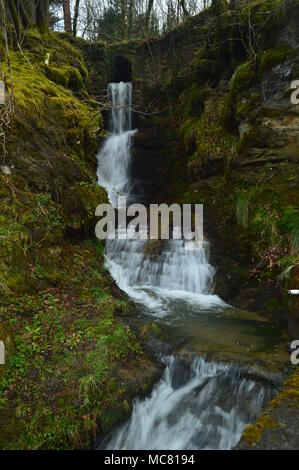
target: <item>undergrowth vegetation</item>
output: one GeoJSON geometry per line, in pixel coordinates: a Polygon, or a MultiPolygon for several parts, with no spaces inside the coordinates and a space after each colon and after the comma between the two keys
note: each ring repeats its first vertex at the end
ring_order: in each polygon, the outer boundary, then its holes
{"type": "Polygon", "coordinates": [[[299,210],[291,206],[284,207],[280,202],[278,198],[273,198],[273,200],[264,204],[260,202],[265,196],[265,189],[268,193],[268,188],[256,187],[250,190],[244,190],[236,194],[235,203],[235,215],[238,223],[244,228],[252,232],[256,236],[260,236],[261,240],[256,244],[264,247],[271,246],[276,249],[277,255],[269,260],[271,268],[275,264],[287,269],[287,259],[292,266],[299,255],[299,210]],[[289,256],[284,255],[289,254],[289,256]]]}
{"type": "Polygon", "coordinates": [[[43,280],[55,279],[55,287],[49,287],[36,294],[28,293],[11,304],[0,307],[1,314],[13,332],[14,350],[10,357],[5,375],[0,381],[0,419],[8,424],[2,426],[0,446],[7,448],[60,448],[87,447],[101,426],[101,419],[108,407],[121,404],[126,392],[115,385],[113,375],[115,366],[123,359],[141,353],[140,347],[132,332],[117,319],[118,314],[128,313],[130,306],[121,296],[103,265],[103,246],[98,242],[86,242],[73,246],[63,244],[46,253],[50,258],[47,266],[36,261],[32,269],[32,277],[43,280]]]}

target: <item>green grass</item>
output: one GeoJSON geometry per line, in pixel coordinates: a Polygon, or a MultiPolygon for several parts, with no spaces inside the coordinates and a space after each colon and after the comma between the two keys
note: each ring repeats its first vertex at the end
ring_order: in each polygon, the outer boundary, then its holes
{"type": "Polygon", "coordinates": [[[274,241],[277,238],[278,234],[277,219],[273,215],[273,214],[262,207],[259,207],[256,211],[253,220],[253,225],[259,233],[270,241],[274,241]]]}
{"type": "Polygon", "coordinates": [[[284,213],[281,222],[281,226],[283,230],[287,232],[290,236],[290,246],[292,255],[298,254],[299,250],[299,211],[292,207],[288,207],[284,213]]]}
{"type": "Polygon", "coordinates": [[[249,198],[248,194],[244,192],[239,192],[241,193],[238,193],[235,199],[235,214],[238,224],[242,226],[243,228],[247,228],[248,227],[249,219],[249,198]]]}

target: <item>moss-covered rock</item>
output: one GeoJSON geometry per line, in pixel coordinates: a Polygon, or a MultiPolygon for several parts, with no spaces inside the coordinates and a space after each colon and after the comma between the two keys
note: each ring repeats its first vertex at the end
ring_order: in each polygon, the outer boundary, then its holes
{"type": "Polygon", "coordinates": [[[185,150],[188,156],[188,167],[191,172],[207,164],[221,160],[224,164],[231,160],[234,154],[234,136],[228,133],[225,128],[224,121],[226,110],[226,101],[221,97],[214,97],[212,93],[212,96],[204,101],[204,110],[200,117],[190,117],[184,121],[180,129],[180,132],[183,138],[185,146],[185,150]]]}
{"type": "Polygon", "coordinates": [[[236,449],[265,449],[270,450],[283,449],[287,450],[296,448],[296,444],[298,437],[298,432],[296,425],[299,407],[299,374],[297,370],[284,382],[282,390],[270,403],[263,415],[259,417],[256,423],[249,425],[244,431],[241,439],[236,449]]]}

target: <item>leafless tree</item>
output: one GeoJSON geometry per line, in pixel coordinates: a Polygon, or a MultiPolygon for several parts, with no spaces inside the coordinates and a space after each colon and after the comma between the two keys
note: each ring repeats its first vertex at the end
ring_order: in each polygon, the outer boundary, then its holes
{"type": "Polygon", "coordinates": [[[73,27],[73,36],[75,37],[77,36],[77,32],[78,22],[79,14],[80,0],[76,0],[74,10],[73,27]]]}
{"type": "Polygon", "coordinates": [[[127,10],[127,1],[125,0],[121,0],[121,15],[122,33],[122,38],[125,39],[126,39],[127,35],[127,24],[126,20],[127,10]]]}
{"type": "Polygon", "coordinates": [[[146,37],[148,36],[149,28],[150,18],[152,11],[154,3],[154,0],[148,0],[148,4],[146,12],[145,21],[145,33],[146,37]]]}
{"type": "Polygon", "coordinates": [[[65,32],[70,33],[72,33],[71,16],[70,4],[70,0],[63,0],[63,6],[64,22],[65,32]]]}

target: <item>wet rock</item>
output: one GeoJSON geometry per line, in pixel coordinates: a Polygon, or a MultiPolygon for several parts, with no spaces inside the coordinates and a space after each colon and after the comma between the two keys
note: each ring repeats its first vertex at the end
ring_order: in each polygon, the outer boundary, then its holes
{"type": "Polygon", "coordinates": [[[254,424],[248,426],[244,431],[241,439],[239,443],[236,447],[237,450],[250,449],[276,450],[281,449],[286,450],[297,449],[299,444],[299,431],[298,427],[299,411],[299,373],[297,370],[284,384],[282,390],[270,403],[264,412],[254,424]]]}
{"type": "Polygon", "coordinates": [[[97,437],[94,443],[94,447],[98,447],[108,433],[117,426],[122,424],[131,415],[133,400],[136,396],[142,397],[149,393],[156,382],[160,379],[164,368],[161,362],[151,360],[147,357],[133,359],[122,366],[118,367],[116,372],[110,380],[112,386],[117,386],[119,391],[119,397],[117,403],[113,403],[105,409],[105,411],[101,414],[97,437]]]}
{"type": "Polygon", "coordinates": [[[134,195],[135,199],[144,203],[154,203],[159,202],[158,200],[161,189],[166,183],[166,167],[167,161],[161,158],[161,153],[163,150],[163,140],[161,132],[157,127],[152,127],[151,120],[143,120],[140,127],[135,135],[133,139],[131,170],[131,175],[134,182],[134,186],[131,191],[134,195]]]}

